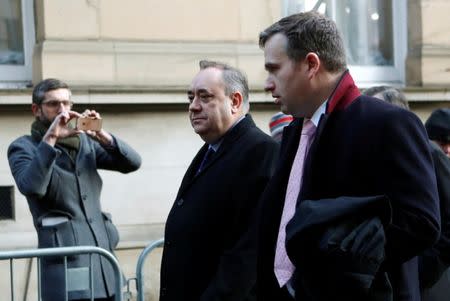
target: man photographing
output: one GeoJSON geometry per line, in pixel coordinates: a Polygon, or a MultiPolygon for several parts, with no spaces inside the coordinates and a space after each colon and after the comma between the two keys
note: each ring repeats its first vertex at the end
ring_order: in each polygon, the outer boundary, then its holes
{"type": "MultiPolygon", "coordinates": [[[[20,192],[26,196],[38,237],[38,248],[78,246],[97,246],[112,252],[117,245],[119,238],[117,230],[111,220],[111,216],[101,210],[100,197],[102,182],[97,169],[115,170],[124,173],[135,171],[140,167],[141,159],[138,153],[118,138],[101,129],[97,131],[75,129],[69,123],[73,118],[88,117],[99,119],[101,115],[94,111],[86,110],[83,115],[71,110],[73,104],[70,90],[67,84],[57,79],[46,79],[37,84],[33,91],[32,102],[32,113],[36,118],[31,127],[31,134],[20,137],[9,146],[8,158],[12,174],[20,192]]],[[[64,300],[66,288],[63,259],[59,258],[41,259],[42,291],[42,299],[54,301],[64,300]]],[[[111,264],[94,254],[92,258],[95,300],[113,300],[114,284],[114,276],[111,264]]],[[[89,255],[68,257],[68,266],[67,277],[89,278],[89,255]]],[[[68,292],[68,300],[91,300],[91,290],[86,289],[68,292]]]]}

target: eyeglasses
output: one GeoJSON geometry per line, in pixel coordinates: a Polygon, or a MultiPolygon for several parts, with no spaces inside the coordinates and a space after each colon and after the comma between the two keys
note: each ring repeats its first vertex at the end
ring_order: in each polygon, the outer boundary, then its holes
{"type": "Polygon", "coordinates": [[[65,107],[72,107],[73,105],[73,101],[67,100],[61,100],[63,101],[55,100],[48,100],[50,101],[45,101],[41,103],[41,104],[53,109],[57,108],[61,106],[61,104],[65,107]]]}

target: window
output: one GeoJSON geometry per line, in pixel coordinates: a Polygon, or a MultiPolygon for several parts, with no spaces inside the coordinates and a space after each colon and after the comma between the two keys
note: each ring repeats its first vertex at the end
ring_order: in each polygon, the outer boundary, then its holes
{"type": "Polygon", "coordinates": [[[405,80],[405,66],[407,39],[406,34],[406,0],[400,0],[285,0],[284,14],[287,15],[302,11],[316,10],[328,16],[334,20],[342,33],[347,55],[347,61],[350,70],[361,87],[382,83],[397,85],[403,84],[405,80]]]}
{"type": "Polygon", "coordinates": [[[14,219],[14,187],[12,186],[0,186],[0,220],[7,220],[14,219]]]}
{"type": "Polygon", "coordinates": [[[35,39],[34,28],[33,5],[33,1],[23,0],[2,0],[0,3],[0,87],[15,87],[30,81],[32,76],[32,53],[35,39]]]}

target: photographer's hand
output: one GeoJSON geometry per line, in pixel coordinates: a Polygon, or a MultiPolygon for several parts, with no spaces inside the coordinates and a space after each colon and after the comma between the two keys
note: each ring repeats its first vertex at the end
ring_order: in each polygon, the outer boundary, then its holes
{"type": "Polygon", "coordinates": [[[73,119],[73,118],[77,118],[81,116],[80,114],[74,111],[65,111],[56,116],[43,138],[43,142],[44,141],[52,146],[56,144],[57,139],[76,135],[82,132],[78,130],[69,128],[68,125],[69,121],[73,119]]]}
{"type": "MultiPolygon", "coordinates": [[[[88,130],[85,131],[86,134],[100,143],[101,145],[106,146],[111,146],[113,143],[113,138],[109,133],[102,129],[100,131],[96,131],[88,130]]],[[[99,113],[94,110],[85,110],[82,115],[84,116],[97,118],[100,119],[101,117],[99,113]]]]}

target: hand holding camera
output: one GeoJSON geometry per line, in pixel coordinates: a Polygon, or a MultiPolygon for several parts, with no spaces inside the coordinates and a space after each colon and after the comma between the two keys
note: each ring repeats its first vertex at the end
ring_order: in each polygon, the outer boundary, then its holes
{"type": "Polygon", "coordinates": [[[102,120],[100,117],[94,116],[90,116],[82,115],[82,116],[78,118],[76,123],[76,127],[78,130],[87,131],[92,131],[97,132],[101,130],[102,128],[102,120]]]}
{"type": "Polygon", "coordinates": [[[85,110],[77,120],[76,125],[77,130],[83,131],[92,138],[96,140],[103,145],[112,145],[113,139],[111,135],[102,129],[102,119],[99,113],[94,110],[85,110]]]}

